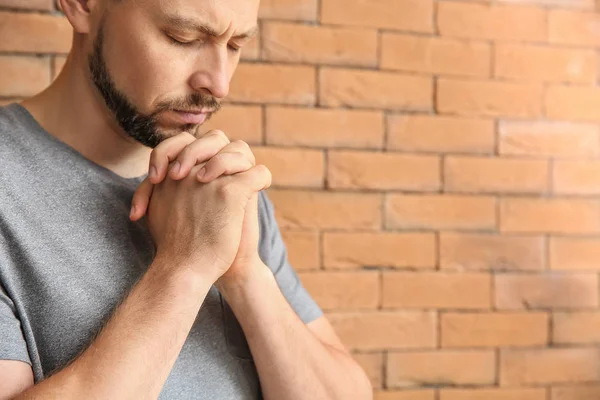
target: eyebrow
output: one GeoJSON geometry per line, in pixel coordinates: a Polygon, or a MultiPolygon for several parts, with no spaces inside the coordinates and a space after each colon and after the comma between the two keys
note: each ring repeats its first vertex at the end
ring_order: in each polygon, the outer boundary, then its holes
{"type": "MultiPolygon", "coordinates": [[[[198,31],[210,36],[217,37],[219,36],[215,30],[208,26],[200,23],[193,19],[184,17],[177,15],[166,15],[166,22],[170,25],[176,28],[187,30],[193,30],[198,31]]],[[[233,39],[242,39],[251,38],[256,35],[258,31],[258,27],[256,26],[246,32],[238,35],[233,36],[233,39]]]]}

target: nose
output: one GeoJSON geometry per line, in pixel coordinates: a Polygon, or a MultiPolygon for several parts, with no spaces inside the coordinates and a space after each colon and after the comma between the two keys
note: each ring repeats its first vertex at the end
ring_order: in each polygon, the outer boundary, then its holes
{"type": "Polygon", "coordinates": [[[198,67],[191,77],[189,84],[194,91],[201,92],[205,94],[209,94],[219,99],[225,98],[229,92],[230,74],[227,47],[219,45],[212,45],[200,56],[197,63],[198,67]]]}

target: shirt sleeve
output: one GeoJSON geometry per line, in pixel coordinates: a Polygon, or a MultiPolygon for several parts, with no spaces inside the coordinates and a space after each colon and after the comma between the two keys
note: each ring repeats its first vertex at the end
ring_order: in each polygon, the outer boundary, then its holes
{"type": "Polygon", "coordinates": [[[273,205],[265,193],[261,192],[259,198],[259,218],[260,236],[259,251],[262,261],[272,270],[281,291],[288,302],[303,322],[306,324],[322,316],[323,313],[321,309],[303,286],[293,268],[288,261],[287,250],[275,218],[273,205]]]}
{"type": "Polygon", "coordinates": [[[30,365],[31,363],[25,339],[21,328],[21,324],[16,312],[14,304],[6,292],[2,284],[0,282],[0,360],[11,360],[22,361],[30,365]]]}

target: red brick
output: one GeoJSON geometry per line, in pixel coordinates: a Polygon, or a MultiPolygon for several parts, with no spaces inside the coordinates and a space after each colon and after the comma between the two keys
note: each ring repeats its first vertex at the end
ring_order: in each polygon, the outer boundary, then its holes
{"type": "Polygon", "coordinates": [[[545,268],[545,246],[543,237],[519,236],[502,236],[483,234],[470,234],[442,233],[440,237],[440,264],[442,269],[450,269],[459,271],[468,270],[541,270],[545,268]]]}
{"type": "Polygon", "coordinates": [[[255,36],[244,46],[242,50],[240,59],[244,61],[249,60],[257,60],[261,58],[261,45],[260,38],[263,36],[259,28],[259,31],[256,36],[255,36]]]}
{"type": "Polygon", "coordinates": [[[491,275],[483,273],[463,273],[459,274],[440,272],[384,272],[383,276],[382,299],[383,308],[405,308],[468,309],[489,309],[491,305],[491,275]]]}
{"type": "Polygon", "coordinates": [[[554,270],[581,271],[600,271],[600,239],[594,238],[578,238],[556,237],[550,239],[550,268],[554,270]]]}
{"type": "Polygon", "coordinates": [[[600,396],[600,385],[586,385],[584,386],[565,386],[555,387],[551,389],[551,400],[597,400],[600,396]]]}
{"type": "Polygon", "coordinates": [[[565,309],[598,307],[598,277],[594,274],[561,274],[548,272],[544,274],[504,274],[495,276],[495,303],[498,309],[538,309],[542,308],[565,309]]]}
{"type": "Polygon", "coordinates": [[[320,259],[319,236],[317,232],[313,231],[282,231],[282,236],[287,248],[289,261],[293,266],[296,271],[302,271],[318,269],[320,265],[320,259]]]}
{"type": "Polygon", "coordinates": [[[536,117],[542,114],[542,87],[537,84],[518,83],[495,81],[483,81],[463,80],[447,78],[441,78],[438,82],[438,100],[437,107],[439,112],[445,113],[474,116],[521,117],[536,117]]]}
{"type": "Polygon", "coordinates": [[[267,143],[275,145],[292,145],[322,147],[343,147],[367,149],[377,149],[383,147],[384,129],[384,118],[382,112],[353,110],[314,109],[304,108],[275,107],[267,107],[266,126],[267,143]]]}
{"type": "Polygon", "coordinates": [[[316,21],[318,13],[318,0],[260,0],[259,17],[261,19],[274,19],[293,20],[316,21]]]}
{"type": "Polygon", "coordinates": [[[593,348],[574,348],[572,349],[546,349],[524,350],[502,350],[500,358],[500,385],[505,386],[519,386],[554,383],[586,382],[600,379],[600,350],[593,348]]]}
{"type": "Polygon", "coordinates": [[[345,28],[311,26],[286,23],[267,23],[263,29],[263,46],[265,58],[273,61],[366,66],[377,66],[377,32],[372,30],[345,28]]]}
{"type": "Polygon", "coordinates": [[[40,10],[48,10],[46,11],[52,10],[53,6],[53,0],[0,0],[0,8],[4,7],[11,8],[18,8],[40,10]]]}
{"type": "Polygon", "coordinates": [[[415,151],[449,153],[493,153],[495,144],[495,130],[493,120],[423,115],[390,115],[388,119],[388,149],[393,150],[415,151]]]}
{"type": "Polygon", "coordinates": [[[330,193],[311,191],[285,190],[269,190],[270,196],[276,206],[275,210],[280,226],[284,229],[292,229],[303,228],[312,229],[316,228],[329,229],[379,229],[381,225],[381,196],[372,194],[346,193],[330,193]]]}
{"type": "Polygon", "coordinates": [[[594,233],[600,231],[600,205],[594,200],[564,199],[524,198],[506,198],[501,200],[500,207],[500,229],[504,232],[551,233],[566,233],[577,234],[594,233]]]}
{"type": "Polygon", "coordinates": [[[600,122],[600,116],[597,111],[600,106],[600,88],[579,86],[551,86],[546,90],[545,102],[546,114],[549,118],[560,119],[600,122]]]}
{"type": "Polygon", "coordinates": [[[451,75],[485,77],[489,77],[491,69],[491,52],[489,44],[478,42],[467,42],[442,38],[417,36],[402,34],[382,33],[381,67],[387,69],[394,69],[415,72],[422,72],[443,75],[451,75]]]}
{"type": "Polygon", "coordinates": [[[446,36],[480,39],[527,41],[544,41],[546,37],[546,10],[536,7],[505,5],[489,5],[452,2],[440,2],[437,17],[440,34],[446,36]]]}
{"type": "Polygon", "coordinates": [[[496,0],[500,3],[521,4],[526,4],[543,6],[554,7],[570,8],[583,9],[594,9],[595,5],[595,0],[496,0]]]}
{"type": "Polygon", "coordinates": [[[353,359],[358,363],[368,376],[371,383],[373,389],[379,389],[383,387],[383,375],[384,353],[357,353],[352,355],[353,359]]]}
{"type": "Polygon", "coordinates": [[[315,104],[316,92],[315,85],[316,73],[314,67],[302,66],[255,64],[240,64],[234,76],[228,98],[230,101],[258,103],[283,103],[288,104],[311,105],[315,104]]]}
{"type": "Polygon", "coordinates": [[[47,14],[6,12],[0,11],[0,48],[0,52],[56,53],[68,53],[71,47],[72,37],[72,28],[66,18],[47,14]]]}
{"type": "Polygon", "coordinates": [[[206,132],[213,129],[218,129],[223,131],[232,140],[243,140],[250,144],[258,144],[262,142],[262,132],[263,128],[262,119],[262,111],[260,106],[242,106],[230,104],[226,104],[218,113],[202,126],[202,131],[206,132]]]}
{"type": "Polygon", "coordinates": [[[436,400],[435,393],[433,390],[403,390],[401,391],[376,391],[374,394],[374,400],[436,400]]]}
{"type": "Polygon", "coordinates": [[[323,236],[324,268],[340,269],[345,268],[356,268],[366,266],[425,268],[434,268],[436,263],[435,236],[430,233],[396,233],[388,232],[366,233],[343,233],[325,232],[323,236]]]}
{"type": "Polygon", "coordinates": [[[322,151],[316,150],[264,147],[257,147],[253,149],[257,163],[266,165],[270,170],[273,176],[273,185],[276,187],[305,187],[320,188],[324,187],[324,155],[322,151]]]}
{"type": "Polygon", "coordinates": [[[600,27],[600,16],[595,12],[583,12],[568,10],[549,10],[549,39],[550,43],[566,44],[584,46],[596,46],[600,45],[600,38],[598,34],[600,27]]]}
{"type": "Polygon", "coordinates": [[[434,6],[432,0],[370,0],[366,2],[362,0],[322,0],[321,23],[328,24],[371,27],[420,32],[433,32],[433,16],[434,6]]]}
{"type": "Polygon", "coordinates": [[[549,121],[502,121],[499,128],[499,150],[501,155],[508,155],[561,158],[576,157],[594,157],[600,154],[599,144],[600,130],[597,125],[549,121]]]}
{"type": "Polygon", "coordinates": [[[404,311],[400,312],[374,312],[352,313],[329,313],[327,317],[344,344],[351,349],[371,350],[435,348],[437,325],[435,314],[430,312],[404,311]]]}
{"type": "Polygon", "coordinates": [[[440,158],[435,156],[425,156],[385,153],[346,151],[334,151],[329,153],[328,162],[328,187],[335,189],[413,190],[424,191],[437,191],[440,187],[440,177],[441,165],[440,158]]]}
{"type": "Polygon", "coordinates": [[[527,193],[543,193],[548,191],[549,163],[545,161],[498,158],[454,157],[447,157],[444,164],[444,184],[446,192],[478,192],[527,193]]]}
{"type": "Polygon", "coordinates": [[[41,91],[47,87],[50,82],[50,63],[48,58],[44,57],[45,58],[0,55],[0,71],[3,71],[0,75],[0,96],[13,97],[22,97],[31,96],[41,91]]]}
{"type": "Polygon", "coordinates": [[[363,309],[376,309],[379,304],[380,280],[380,273],[376,271],[329,272],[323,272],[304,272],[299,274],[302,283],[322,309],[327,310],[350,310],[355,311],[363,309]]]}
{"type": "Polygon", "coordinates": [[[553,165],[553,188],[555,193],[562,194],[589,195],[600,195],[600,162],[592,160],[582,160],[564,161],[556,160],[553,165]]]}
{"type": "Polygon", "coordinates": [[[432,352],[390,353],[388,357],[387,379],[388,387],[407,387],[425,385],[489,385],[494,383],[496,370],[495,366],[496,358],[493,351],[444,351],[432,352]]]}
{"type": "Polygon", "coordinates": [[[596,311],[584,312],[558,312],[554,314],[553,319],[553,335],[552,333],[553,342],[557,344],[595,344],[600,343],[600,329],[597,328],[600,326],[600,312],[596,311]]]}
{"type": "Polygon", "coordinates": [[[479,196],[429,195],[388,195],[386,203],[386,227],[393,229],[397,228],[402,229],[494,229],[496,225],[496,202],[494,198],[479,196]]]}
{"type": "Polygon", "coordinates": [[[547,400],[545,388],[519,388],[515,389],[511,388],[473,388],[471,389],[443,389],[440,393],[440,400],[547,400]]]}
{"type": "Polygon", "coordinates": [[[441,315],[441,341],[442,347],[470,348],[477,347],[498,347],[543,346],[547,345],[549,336],[548,327],[549,318],[546,313],[449,313],[441,315]]]}
{"type": "Polygon", "coordinates": [[[433,105],[433,80],[428,77],[405,75],[395,73],[374,71],[323,68],[320,73],[320,83],[319,98],[322,105],[334,107],[344,106],[391,109],[430,110],[433,105]]]}
{"type": "Polygon", "coordinates": [[[597,77],[597,56],[593,50],[555,48],[543,46],[519,44],[499,44],[495,48],[495,76],[502,78],[530,81],[564,82],[573,83],[594,83],[597,77]]]}

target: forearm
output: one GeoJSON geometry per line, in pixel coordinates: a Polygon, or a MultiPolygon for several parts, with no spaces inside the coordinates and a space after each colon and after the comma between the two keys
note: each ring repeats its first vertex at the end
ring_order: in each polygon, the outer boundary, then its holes
{"type": "Polygon", "coordinates": [[[367,379],[360,367],[345,353],[320,341],[298,317],[283,296],[271,271],[266,266],[261,265],[258,272],[243,285],[218,286],[231,306],[243,329],[249,344],[259,375],[265,399],[289,400],[308,399],[315,400],[328,399],[371,399],[371,389],[367,379]]]}
{"type": "Polygon", "coordinates": [[[187,276],[178,275],[168,270],[170,266],[155,262],[133,288],[91,345],[76,359],[61,371],[21,394],[17,399],[38,399],[53,398],[76,399],[84,398],[145,399],[157,398],[177,358],[200,308],[212,283],[187,276]]]}

